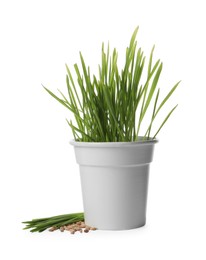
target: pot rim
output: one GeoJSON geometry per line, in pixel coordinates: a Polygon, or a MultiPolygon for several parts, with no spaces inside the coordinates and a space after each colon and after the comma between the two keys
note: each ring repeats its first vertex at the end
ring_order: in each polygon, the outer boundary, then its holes
{"type": "Polygon", "coordinates": [[[74,139],[70,140],[70,142],[69,143],[74,146],[83,147],[99,147],[106,148],[111,147],[134,146],[141,146],[154,144],[158,142],[159,142],[159,140],[155,138],[155,139],[150,138],[149,140],[141,140],[142,137],[138,137],[141,139],[138,141],[124,142],[87,142],[75,141],[74,139]]]}

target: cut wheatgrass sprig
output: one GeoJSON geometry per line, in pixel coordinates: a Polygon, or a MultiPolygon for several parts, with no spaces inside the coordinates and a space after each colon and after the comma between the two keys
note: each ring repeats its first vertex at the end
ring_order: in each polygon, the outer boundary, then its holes
{"type": "Polygon", "coordinates": [[[26,224],[26,227],[23,229],[30,229],[30,232],[42,232],[46,230],[46,229],[53,228],[59,229],[60,227],[72,224],[79,222],[84,221],[84,213],[74,213],[70,214],[67,214],[61,215],[45,218],[34,219],[30,221],[25,221],[21,223],[26,224]]]}

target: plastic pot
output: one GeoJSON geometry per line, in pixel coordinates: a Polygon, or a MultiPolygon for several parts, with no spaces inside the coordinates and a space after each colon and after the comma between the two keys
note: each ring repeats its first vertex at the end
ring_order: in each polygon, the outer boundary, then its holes
{"type": "Polygon", "coordinates": [[[86,224],[90,225],[102,230],[123,230],[137,228],[146,224],[146,211],[149,175],[149,167],[153,157],[154,145],[158,140],[152,140],[133,142],[106,142],[102,143],[82,142],[71,141],[70,143],[74,146],[76,160],[80,168],[80,172],[84,211],[86,224]]]}

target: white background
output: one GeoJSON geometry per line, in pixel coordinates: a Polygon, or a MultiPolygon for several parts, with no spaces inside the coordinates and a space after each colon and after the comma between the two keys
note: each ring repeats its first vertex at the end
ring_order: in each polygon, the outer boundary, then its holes
{"type": "Polygon", "coordinates": [[[206,259],[205,243],[206,239],[206,209],[205,132],[206,90],[205,77],[206,43],[205,30],[206,20],[204,2],[199,0],[191,1],[137,1],[132,0],[122,1],[63,0],[54,1],[2,0],[0,4],[0,151],[0,217],[1,259],[83,259],[156,259],[160,260],[167,259],[206,259]],[[22,231],[21,221],[39,217],[44,217],[66,213],[82,211],[81,193],[78,169],[74,156],[73,149],[68,142],[73,137],[64,119],[71,115],[47,94],[40,85],[43,84],[54,91],[58,88],[65,92],[65,62],[71,67],[79,58],[77,53],[81,50],[92,69],[100,60],[101,41],[108,42],[119,50],[120,64],[124,57],[124,50],[128,43],[131,35],[137,25],[140,26],[138,39],[147,56],[153,44],[156,44],[156,57],[162,59],[164,66],[160,87],[169,90],[180,78],[183,82],[170,101],[170,108],[178,102],[179,106],[159,136],[160,141],[156,147],[154,161],[151,166],[147,221],[147,225],[139,229],[119,232],[99,231],[87,234],[71,236],[67,233],[52,233],[32,234],[27,231],[22,231]]]}

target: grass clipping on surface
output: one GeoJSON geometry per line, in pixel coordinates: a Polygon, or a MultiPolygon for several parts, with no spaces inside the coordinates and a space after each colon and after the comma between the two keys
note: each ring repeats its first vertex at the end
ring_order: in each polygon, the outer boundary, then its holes
{"type": "Polygon", "coordinates": [[[26,227],[23,229],[30,229],[30,232],[42,232],[46,230],[46,229],[53,228],[54,230],[59,229],[62,227],[77,223],[78,222],[83,222],[84,220],[84,213],[74,213],[70,214],[67,214],[55,216],[47,218],[44,218],[34,219],[30,221],[25,221],[21,223],[26,224],[26,227]]]}
{"type": "Polygon", "coordinates": [[[46,91],[54,98],[73,113],[76,122],[75,124],[70,120],[67,121],[72,130],[75,141],[94,142],[124,142],[138,141],[143,120],[148,112],[150,106],[152,112],[148,123],[146,123],[147,127],[142,132],[143,140],[151,138],[155,138],[177,106],[177,105],[172,108],[154,133],[151,135],[153,123],[161,109],[176,89],[180,82],[175,84],[164,98],[159,103],[160,92],[160,88],[157,89],[158,82],[162,71],[163,64],[158,60],[153,63],[153,58],[154,46],[152,49],[149,58],[147,68],[145,64],[146,58],[141,48],[137,48],[136,36],[138,31],[138,26],[132,35],[129,46],[126,49],[125,65],[121,71],[118,67],[118,54],[116,48],[110,53],[109,43],[106,52],[102,43],[101,63],[98,67],[99,74],[91,76],[90,67],[88,68],[80,51],[81,68],[75,63],[74,68],[77,82],[74,81],[72,74],[68,66],[66,64],[67,73],[66,77],[67,91],[67,97],[59,89],[59,97],[45,87],[46,91]],[[147,78],[142,82],[143,69],[147,78]]]}

